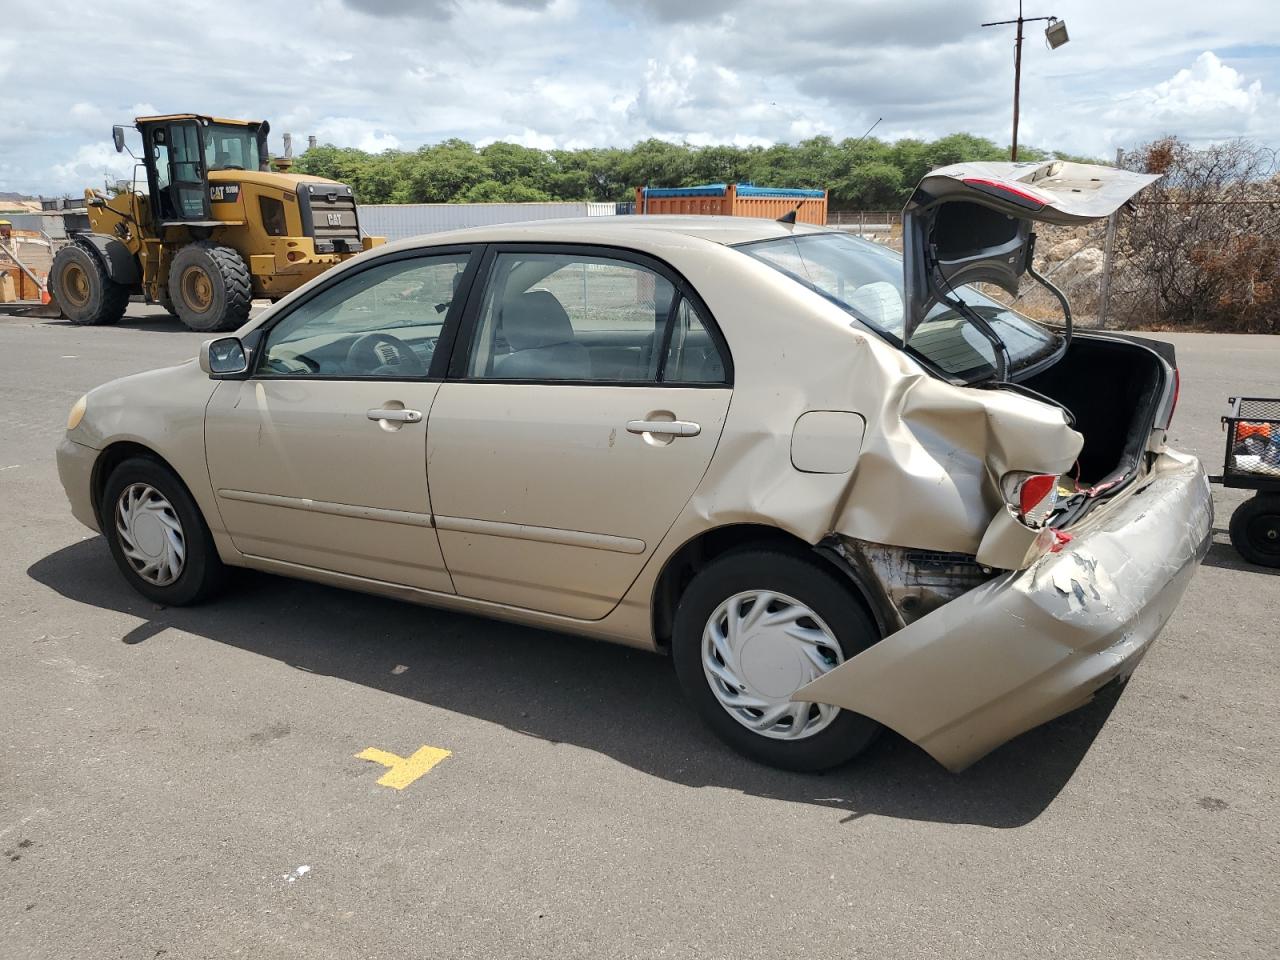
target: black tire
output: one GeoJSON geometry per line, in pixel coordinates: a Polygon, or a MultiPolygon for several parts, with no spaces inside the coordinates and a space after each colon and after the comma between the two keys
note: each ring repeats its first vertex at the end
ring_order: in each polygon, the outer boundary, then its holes
{"type": "Polygon", "coordinates": [[[206,240],[191,243],[181,248],[173,258],[168,275],[168,292],[174,311],[188,328],[201,332],[217,332],[237,329],[248,320],[252,297],[252,284],[248,266],[239,253],[232,248],[206,240]]]}
{"type": "Polygon", "coordinates": [[[118,323],[127,308],[129,297],[129,288],[111,280],[96,252],[81,243],[73,242],[63,247],[55,256],[50,272],[50,292],[63,313],[72,323],[80,325],[108,325],[118,323]]]}
{"type": "Polygon", "coordinates": [[[1280,566],[1280,494],[1270,493],[1260,493],[1238,506],[1231,517],[1229,532],[1231,542],[1244,559],[1254,564],[1275,568],[1280,566]]]}
{"type": "Polygon", "coordinates": [[[166,284],[161,284],[157,291],[157,298],[156,303],[165,310],[168,314],[177,316],[173,301],[166,284]]]}
{"type": "Polygon", "coordinates": [[[736,550],[716,559],[695,576],[682,596],[676,610],[672,646],[673,661],[684,695],[714,732],[737,751],[758,762],[792,771],[813,772],[841,765],[869,747],[881,726],[865,716],[843,709],[825,729],[798,740],[773,739],[748,729],[732,716],[714,695],[702,662],[703,630],[718,607],[736,594],[755,589],[782,593],[812,609],[834,634],[846,661],[880,639],[873,621],[847,581],[817,558],[798,551],[766,547],[736,550]]]}
{"type": "Polygon", "coordinates": [[[165,466],[148,457],[136,457],[124,461],[113,470],[106,482],[99,511],[103,531],[117,565],[130,585],[146,598],[166,606],[185,606],[199,603],[213,596],[225,582],[226,570],[218,555],[210,533],[197,506],[183,483],[165,466]],[[122,494],[136,484],[144,484],[158,491],[171,506],[181,526],[181,540],[185,549],[185,559],[179,574],[170,584],[158,585],[143,578],[127,556],[119,529],[117,512],[122,494]]]}

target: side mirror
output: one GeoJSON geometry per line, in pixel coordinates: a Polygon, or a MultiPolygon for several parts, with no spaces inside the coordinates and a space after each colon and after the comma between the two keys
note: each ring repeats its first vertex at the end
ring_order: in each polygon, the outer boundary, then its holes
{"type": "Polygon", "coordinates": [[[205,341],[201,346],[199,358],[200,368],[211,378],[233,377],[247,372],[249,364],[248,353],[240,339],[236,337],[224,337],[205,341]]]}
{"type": "Polygon", "coordinates": [[[112,135],[115,148],[118,153],[124,152],[125,146],[125,137],[124,128],[118,124],[112,127],[112,135]]]}

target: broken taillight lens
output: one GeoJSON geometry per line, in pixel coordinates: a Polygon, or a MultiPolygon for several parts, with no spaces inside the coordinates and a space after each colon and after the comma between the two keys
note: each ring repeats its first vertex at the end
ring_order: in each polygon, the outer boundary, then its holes
{"type": "Polygon", "coordinates": [[[1040,527],[1047,521],[1057,502],[1059,479],[1058,475],[1038,474],[1018,471],[1007,474],[1003,479],[1003,491],[1007,502],[1015,508],[1020,520],[1031,527],[1040,527]]]}

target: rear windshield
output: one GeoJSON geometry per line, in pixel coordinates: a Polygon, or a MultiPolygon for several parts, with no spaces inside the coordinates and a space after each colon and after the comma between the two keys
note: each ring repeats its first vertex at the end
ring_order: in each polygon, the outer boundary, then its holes
{"type": "MultiPolygon", "coordinates": [[[[736,249],[767,264],[812,289],[853,315],[856,319],[901,347],[904,324],[902,256],[885,247],[840,233],[824,233],[781,238],[741,245],[736,249]]],[[[943,304],[934,306],[906,345],[906,349],[953,378],[973,382],[989,378],[996,373],[996,358],[991,344],[973,322],[943,304]]],[[[989,323],[1008,348],[1010,374],[1051,354],[1060,342],[1057,335],[968,286],[958,286],[953,292],[989,323]]]]}

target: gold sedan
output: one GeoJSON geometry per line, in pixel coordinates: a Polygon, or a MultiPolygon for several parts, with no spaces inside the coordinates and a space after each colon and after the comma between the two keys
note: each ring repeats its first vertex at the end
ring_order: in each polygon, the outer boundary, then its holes
{"type": "Polygon", "coordinates": [[[1012,736],[1088,701],[1101,686],[1128,678],[1176,605],[1208,542],[1212,505],[1201,465],[1163,443],[1177,397],[1174,357],[1164,344],[1037,324],[967,285],[976,280],[1012,288],[1028,273],[1035,222],[1076,223],[1106,215],[1149,180],[1105,167],[965,164],[926,177],[906,213],[906,256],[820,227],[746,218],[616,217],[487,227],[402,242],[365,254],[309,283],[236,333],[204,344],[199,360],[105,384],[75,405],[57,460],[74,515],[106,536],[125,579],[143,595],[172,606],[213,597],[228,566],[247,567],[670,653],[688,699],[718,734],[753,759],[793,769],[816,770],[850,760],[885,724],[959,770],[1012,736]]]}

